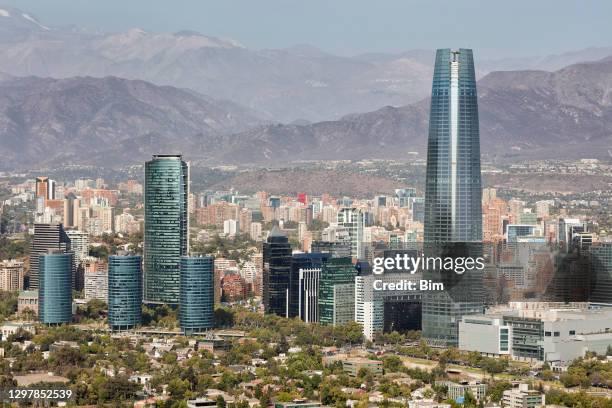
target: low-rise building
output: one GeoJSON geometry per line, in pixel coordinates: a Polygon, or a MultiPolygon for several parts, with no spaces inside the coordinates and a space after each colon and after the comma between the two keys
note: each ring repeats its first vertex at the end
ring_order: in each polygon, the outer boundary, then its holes
{"type": "Polygon", "coordinates": [[[28,290],[26,291],[21,291],[18,297],[18,313],[22,314],[25,310],[29,310],[36,315],[38,314],[38,290],[28,290]]]}
{"type": "Polygon", "coordinates": [[[455,383],[450,381],[437,381],[435,385],[442,385],[447,387],[447,397],[455,401],[461,397],[465,397],[466,392],[470,392],[478,401],[483,400],[486,394],[487,389],[487,385],[483,383],[476,381],[470,381],[472,382],[464,381],[459,383],[455,383]]]}
{"type": "Polygon", "coordinates": [[[35,335],[35,327],[33,323],[25,322],[6,322],[0,327],[0,331],[3,341],[6,341],[8,337],[15,334],[20,330],[28,332],[35,335]]]}
{"type": "Polygon", "coordinates": [[[533,361],[570,361],[585,355],[587,351],[605,354],[608,345],[612,344],[612,333],[610,325],[612,318],[612,308],[604,308],[585,303],[575,303],[565,304],[553,302],[513,302],[508,305],[497,307],[482,315],[464,316],[459,325],[459,348],[468,351],[476,351],[484,354],[500,356],[509,355],[515,359],[533,361]]]}
{"type": "Polygon", "coordinates": [[[536,408],[545,406],[545,395],[536,390],[529,390],[529,384],[519,384],[517,388],[510,389],[503,392],[502,405],[506,408],[536,408]]]}

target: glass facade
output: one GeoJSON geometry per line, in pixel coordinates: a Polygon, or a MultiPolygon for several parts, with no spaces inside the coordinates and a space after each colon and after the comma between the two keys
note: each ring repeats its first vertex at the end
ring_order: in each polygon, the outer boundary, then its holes
{"type": "Polygon", "coordinates": [[[181,156],[171,155],[157,155],[145,164],[145,204],[144,259],[144,300],[148,303],[162,303],[177,304],[179,299],[180,259],[187,254],[188,246],[188,219],[189,169],[187,163],[182,160],[181,156]]]}
{"type": "Polygon", "coordinates": [[[355,300],[354,294],[350,299],[342,296],[335,297],[341,293],[334,290],[337,285],[354,284],[357,271],[350,258],[332,258],[323,264],[320,277],[318,302],[319,306],[319,323],[330,325],[337,323],[334,320],[334,312],[336,308],[345,308],[343,304],[349,301],[354,304],[355,300]]]}
{"type": "Polygon", "coordinates": [[[180,302],[179,311],[180,327],[186,335],[197,333],[213,328],[214,324],[214,259],[209,256],[194,256],[188,257],[186,256],[181,258],[180,269],[180,302]]]}
{"type": "MultiPolygon", "coordinates": [[[[436,54],[432,91],[428,142],[424,220],[424,243],[427,256],[458,257],[478,257],[482,252],[482,223],[480,145],[476,83],[472,51],[467,49],[439,49],[436,54]]],[[[422,324],[424,337],[433,344],[455,347],[458,343],[458,323],[463,315],[483,313],[483,298],[482,273],[474,270],[462,275],[451,272],[434,271],[425,273],[423,278],[444,284],[444,291],[423,292],[422,324]]]]}
{"type": "Polygon", "coordinates": [[[590,254],[590,259],[591,273],[590,277],[591,281],[591,302],[607,304],[612,304],[612,243],[606,242],[594,244],[589,250],[590,254]]]}
{"type": "MultiPolygon", "coordinates": [[[[305,273],[306,270],[321,269],[323,263],[324,263],[332,256],[327,253],[310,252],[312,253],[302,253],[293,255],[291,267],[289,298],[289,317],[299,317],[303,320],[307,320],[305,318],[303,306],[307,303],[305,297],[307,293],[316,299],[319,293],[312,293],[312,290],[306,291],[304,285],[309,285],[312,289],[314,286],[318,287],[318,274],[311,271],[311,273],[305,273]]],[[[316,309],[316,305],[312,306],[316,309]]]]}
{"type": "Polygon", "coordinates": [[[127,330],[133,328],[141,323],[142,291],[142,273],[141,264],[142,260],[140,256],[110,256],[108,266],[108,294],[109,306],[108,322],[111,330],[127,330]]]}
{"type": "Polygon", "coordinates": [[[276,314],[283,317],[287,317],[289,313],[289,294],[290,278],[292,258],[292,251],[287,237],[275,226],[271,231],[266,241],[263,245],[263,260],[264,264],[263,273],[263,299],[265,313],[276,314]]]}
{"type": "Polygon", "coordinates": [[[39,297],[38,301],[39,305],[39,319],[44,324],[53,325],[65,323],[70,323],[72,318],[72,271],[73,253],[48,253],[39,255],[39,297]]]}

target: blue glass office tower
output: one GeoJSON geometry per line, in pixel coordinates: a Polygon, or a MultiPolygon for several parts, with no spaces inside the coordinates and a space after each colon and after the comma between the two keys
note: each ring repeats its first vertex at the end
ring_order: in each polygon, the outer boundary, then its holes
{"type": "Polygon", "coordinates": [[[180,260],[188,252],[188,219],[189,168],[180,155],[157,155],[145,164],[145,195],[144,270],[143,295],[145,303],[162,303],[177,304],[179,300],[180,260]]]}
{"type": "MultiPolygon", "coordinates": [[[[430,121],[428,141],[424,223],[424,245],[428,256],[475,257],[482,253],[482,227],[480,145],[476,83],[472,50],[467,49],[439,49],[436,54],[431,100],[430,121]]],[[[463,315],[483,312],[482,274],[473,270],[460,276],[452,271],[435,271],[423,277],[444,283],[445,291],[423,293],[423,336],[431,343],[450,346],[458,345],[458,322],[463,315]]]]}
{"type": "Polygon", "coordinates": [[[56,325],[71,322],[72,314],[72,270],[73,254],[61,252],[51,252],[39,255],[39,261],[38,265],[39,271],[39,319],[43,324],[52,325],[56,325]]]}
{"type": "Polygon", "coordinates": [[[141,267],[142,257],[130,255],[128,256],[110,256],[108,262],[108,323],[111,330],[127,330],[132,329],[141,323],[142,291],[142,271],[141,267]]]}
{"type": "Polygon", "coordinates": [[[180,327],[186,335],[197,333],[213,328],[214,324],[214,259],[210,256],[186,256],[181,258],[180,269],[180,302],[179,311],[180,327]]]}
{"type": "Polygon", "coordinates": [[[280,230],[277,226],[274,226],[270,232],[266,241],[263,245],[263,301],[265,313],[285,317],[289,317],[289,300],[290,280],[292,257],[292,250],[288,239],[280,230]]]}

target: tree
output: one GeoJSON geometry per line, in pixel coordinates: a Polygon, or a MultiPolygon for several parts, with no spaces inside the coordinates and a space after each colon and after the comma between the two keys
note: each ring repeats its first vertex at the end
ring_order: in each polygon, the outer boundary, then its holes
{"type": "Polygon", "coordinates": [[[182,380],[179,378],[174,378],[169,381],[167,389],[168,393],[175,399],[183,399],[190,386],[189,382],[186,380],[182,380]]]}
{"type": "Polygon", "coordinates": [[[222,395],[218,395],[216,399],[216,404],[217,408],[226,408],[226,402],[222,395]]]}

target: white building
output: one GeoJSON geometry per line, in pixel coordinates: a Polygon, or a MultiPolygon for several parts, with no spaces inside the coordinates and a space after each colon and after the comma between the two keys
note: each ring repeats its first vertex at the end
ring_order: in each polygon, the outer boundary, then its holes
{"type": "Polygon", "coordinates": [[[503,393],[502,403],[505,408],[536,408],[545,406],[545,395],[535,390],[529,390],[529,384],[519,384],[517,388],[506,390],[503,393]]]}
{"type": "Polygon", "coordinates": [[[84,277],[84,290],[85,300],[90,301],[88,300],[97,299],[102,300],[106,302],[108,301],[108,272],[104,270],[101,271],[85,272],[84,277]]]}
{"type": "Polygon", "coordinates": [[[609,326],[612,321],[612,308],[595,308],[586,303],[573,303],[567,304],[551,302],[512,302],[508,305],[494,308],[483,315],[465,316],[459,324],[459,349],[494,355],[509,354],[516,359],[556,362],[567,362],[583,356],[589,351],[602,355],[606,353],[607,347],[612,344],[612,333],[609,326]]]}
{"type": "Polygon", "coordinates": [[[366,339],[373,340],[375,334],[383,331],[384,327],[384,305],[383,300],[378,291],[373,290],[374,281],[380,277],[373,275],[366,275],[355,277],[355,321],[363,326],[363,334],[366,339]]]}
{"type": "Polygon", "coordinates": [[[83,259],[89,255],[89,237],[87,233],[81,231],[75,230],[67,230],[66,233],[70,239],[71,243],[71,250],[74,254],[75,264],[78,265],[82,263],[83,259]]]}
{"type": "Polygon", "coordinates": [[[239,226],[239,220],[230,219],[229,220],[225,220],[223,224],[223,230],[225,235],[230,236],[236,236],[239,232],[240,231],[239,226]]]}

